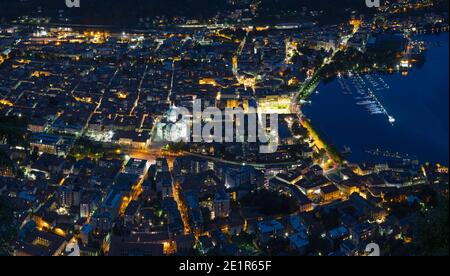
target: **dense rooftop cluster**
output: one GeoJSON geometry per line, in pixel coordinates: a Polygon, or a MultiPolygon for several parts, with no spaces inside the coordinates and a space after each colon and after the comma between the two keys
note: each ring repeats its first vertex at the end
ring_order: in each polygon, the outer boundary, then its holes
{"type": "MultiPolygon", "coordinates": [[[[243,6],[241,13],[224,15],[234,24],[218,22],[205,25],[200,21],[181,20],[179,27],[121,31],[90,28],[28,25],[0,25],[0,218],[9,226],[0,228],[2,246],[0,254],[27,255],[271,255],[367,255],[366,246],[373,242],[379,243],[383,254],[424,254],[422,228],[423,221],[441,210],[448,198],[448,168],[438,164],[423,164],[410,158],[355,164],[347,162],[340,152],[322,140],[300,110],[321,79],[334,76],[348,69],[348,64],[335,63],[334,58],[349,51],[368,53],[378,40],[396,37],[395,32],[420,33],[448,30],[443,16],[431,12],[414,19],[400,16],[402,10],[427,8],[427,1],[404,1],[382,11],[382,15],[396,20],[375,20],[354,14],[352,19],[338,24],[324,24],[317,20],[322,12],[305,8],[298,11],[308,16],[303,22],[255,26],[251,22],[259,8],[251,1],[228,1],[230,5],[243,6]],[[157,143],[155,137],[176,126],[170,119],[173,110],[180,106],[192,109],[193,102],[199,98],[203,108],[212,107],[248,110],[253,106],[263,113],[279,115],[279,144],[276,153],[261,154],[257,143],[157,143]],[[242,22],[243,14],[251,18],[242,22]],[[80,251],[70,251],[77,245],[80,251]]],[[[396,58],[378,69],[388,72],[401,70],[390,67],[411,55],[408,36],[403,36],[393,50],[396,58]]],[[[352,68],[363,73],[376,68],[352,68]]],[[[30,23],[30,18],[22,19],[22,23],[30,23]]],[[[159,25],[166,25],[164,19],[159,19],[159,25]]]]}

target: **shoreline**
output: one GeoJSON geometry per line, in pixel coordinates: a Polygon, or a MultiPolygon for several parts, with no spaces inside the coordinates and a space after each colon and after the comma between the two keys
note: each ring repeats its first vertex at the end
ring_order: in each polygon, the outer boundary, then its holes
{"type": "MultiPolygon", "coordinates": [[[[430,163],[433,164],[445,164],[449,161],[441,160],[429,161],[423,157],[415,157],[421,154],[412,152],[408,152],[407,150],[400,151],[397,155],[401,156],[405,155],[413,158],[412,160],[418,160],[420,164],[430,163]]],[[[366,156],[365,159],[357,158],[359,160],[354,160],[350,161],[348,157],[344,158],[350,163],[371,162],[388,162],[391,160],[397,160],[397,158],[392,158],[376,156],[372,156],[370,157],[366,156]]],[[[362,72],[359,73],[363,76],[366,75],[370,75],[374,73],[380,74],[384,76],[391,77],[399,76],[399,74],[403,71],[399,70],[394,72],[390,72],[385,70],[376,70],[378,71],[362,72]]],[[[446,32],[442,32],[429,34],[420,34],[416,37],[422,38],[426,41],[428,40],[424,38],[437,38],[450,34],[447,30],[446,32]]],[[[321,83],[316,84],[318,86],[321,84],[333,83],[337,79],[337,75],[333,77],[328,79],[321,78],[321,83]]],[[[395,149],[390,149],[389,147],[377,146],[381,151],[397,153],[395,149]]],[[[414,67],[407,72],[414,72],[421,68],[416,67],[418,66],[412,66],[414,67]]],[[[363,152],[371,151],[377,147],[375,147],[372,149],[368,147],[360,151],[363,152]]],[[[311,122],[310,117],[303,113],[300,115],[307,119],[311,122]]],[[[315,95],[311,94],[306,99],[308,100],[315,95]]],[[[427,56],[430,50],[429,47],[426,51],[427,56]]],[[[424,64],[431,62],[427,59],[424,64]]],[[[323,142],[324,140],[322,137],[321,139],[323,142]]],[[[445,47],[444,45],[439,47],[445,47]]],[[[427,158],[432,159],[434,158],[427,158]]],[[[303,105],[300,106],[303,107],[303,105]]],[[[367,155],[367,153],[364,154],[367,155]]]]}

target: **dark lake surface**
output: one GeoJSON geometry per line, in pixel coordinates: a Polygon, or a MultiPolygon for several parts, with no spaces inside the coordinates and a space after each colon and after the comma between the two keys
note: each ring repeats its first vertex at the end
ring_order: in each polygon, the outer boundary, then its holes
{"type": "Polygon", "coordinates": [[[303,106],[303,112],[312,122],[317,131],[328,141],[341,151],[346,147],[351,148],[352,153],[346,158],[352,162],[373,161],[379,161],[385,159],[391,159],[393,155],[397,157],[413,156],[422,162],[431,162],[449,165],[449,34],[444,34],[423,36],[416,38],[426,41],[428,48],[426,55],[426,62],[423,66],[414,68],[407,76],[397,73],[390,75],[375,74],[367,75],[358,75],[334,80],[328,83],[321,84],[318,89],[319,93],[311,96],[312,104],[303,106]],[[390,154],[374,154],[370,152],[377,149],[390,154]],[[373,103],[374,99],[380,105],[375,105],[378,109],[373,107],[368,101],[373,103]],[[374,97],[366,97],[369,90],[373,93],[374,97]],[[395,123],[390,123],[388,115],[395,119],[395,123]]]}

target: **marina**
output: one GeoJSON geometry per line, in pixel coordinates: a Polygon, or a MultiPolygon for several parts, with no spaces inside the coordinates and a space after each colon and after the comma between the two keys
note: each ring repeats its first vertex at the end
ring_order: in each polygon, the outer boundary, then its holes
{"type": "Polygon", "coordinates": [[[397,156],[416,158],[422,162],[437,162],[446,166],[449,161],[448,151],[449,127],[448,103],[449,99],[448,76],[448,34],[441,35],[429,35],[417,39],[423,40],[428,49],[426,53],[426,61],[423,66],[412,68],[406,77],[399,73],[385,75],[380,73],[362,74],[343,74],[333,81],[320,84],[318,88],[320,94],[311,96],[313,104],[304,106],[302,110],[306,117],[310,118],[320,134],[325,140],[344,152],[350,162],[362,162],[370,160],[381,161],[388,159],[398,159],[397,156]],[[380,149],[378,152],[371,149],[380,149]],[[435,47],[430,45],[440,45],[435,47]]]}
{"type": "Polygon", "coordinates": [[[349,83],[346,77],[339,76],[337,80],[342,90],[344,95],[357,95],[353,97],[356,101],[356,105],[363,107],[370,115],[385,115],[387,118],[390,124],[394,124],[396,120],[387,110],[374,92],[374,90],[381,91],[390,89],[390,87],[385,81],[379,74],[367,75],[362,76],[359,74],[352,74],[348,77],[349,83]],[[351,91],[354,90],[355,94],[351,91]]]}

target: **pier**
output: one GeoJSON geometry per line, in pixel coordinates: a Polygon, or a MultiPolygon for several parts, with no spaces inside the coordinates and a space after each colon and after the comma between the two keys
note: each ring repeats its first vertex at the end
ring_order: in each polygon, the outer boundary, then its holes
{"type": "MultiPolygon", "coordinates": [[[[356,90],[359,95],[354,98],[358,100],[357,105],[364,106],[367,111],[372,115],[384,114],[387,117],[390,124],[395,124],[396,120],[387,110],[383,105],[376,95],[373,93],[372,89],[368,87],[366,80],[359,74],[355,74],[350,77],[353,84],[356,90]]],[[[370,77],[367,79],[375,88],[376,82],[372,77],[370,77]]],[[[381,79],[380,83],[382,83],[384,88],[387,89],[390,87],[380,78],[381,79]]],[[[348,90],[344,90],[347,91],[348,94],[348,90]]]]}

